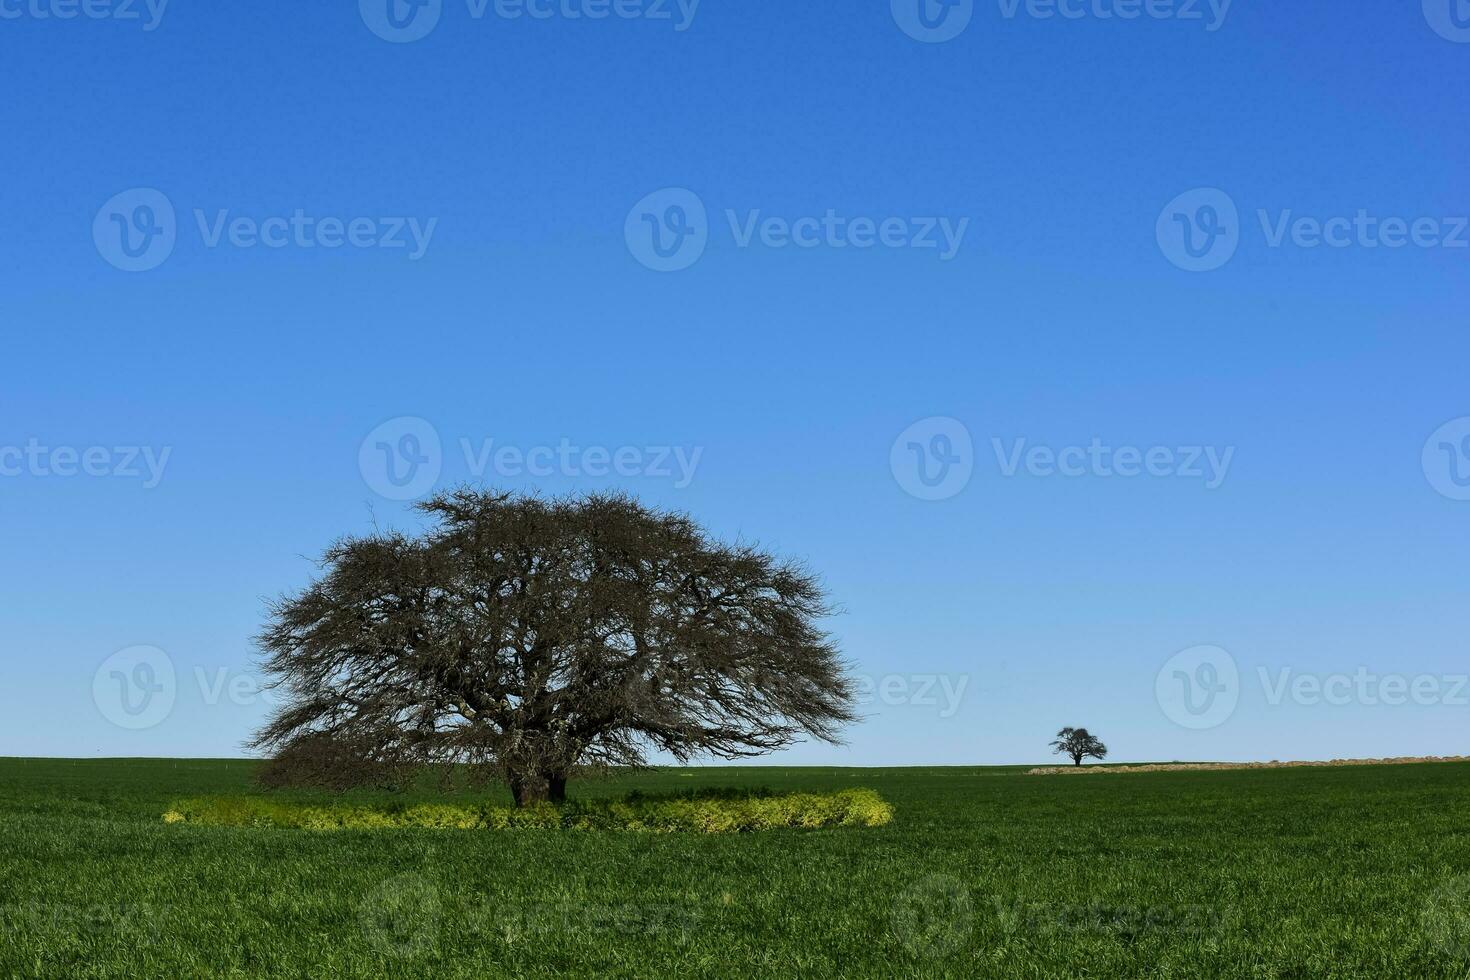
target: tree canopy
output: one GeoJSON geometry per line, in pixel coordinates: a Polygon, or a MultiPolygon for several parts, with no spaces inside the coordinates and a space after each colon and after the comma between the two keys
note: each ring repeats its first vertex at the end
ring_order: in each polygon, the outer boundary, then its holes
{"type": "Polygon", "coordinates": [[[1098,739],[1090,734],[1086,728],[1063,727],[1058,733],[1057,737],[1051,744],[1055,754],[1064,754],[1072,758],[1074,765],[1080,766],[1084,758],[1104,759],[1108,752],[1107,747],[1098,739]]]}

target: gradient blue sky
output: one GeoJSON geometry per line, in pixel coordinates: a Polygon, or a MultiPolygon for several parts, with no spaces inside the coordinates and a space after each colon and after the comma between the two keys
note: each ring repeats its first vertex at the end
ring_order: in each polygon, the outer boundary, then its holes
{"type": "Polygon", "coordinates": [[[1433,29],[1434,4],[1236,3],[1213,32],[1204,20],[1035,17],[990,0],[951,41],[921,44],[900,30],[889,3],[702,2],[686,31],[667,20],[473,17],[464,0],[447,0],[434,31],[414,43],[389,43],[370,32],[357,4],[169,4],[159,22],[35,16],[57,0],[5,0],[0,29],[5,178],[0,187],[0,313],[8,365],[0,392],[0,446],[170,448],[162,481],[22,471],[0,477],[0,755],[233,755],[267,708],[256,698],[213,698],[195,679],[249,677],[264,598],[306,583],[314,556],[337,534],[415,522],[405,505],[379,496],[358,466],[362,440],[385,420],[425,418],[444,444],[441,486],[472,477],[458,444],[684,447],[703,451],[694,478],[485,475],[488,483],[543,492],[619,487],[813,563],[846,610],[831,626],[863,675],[966,684],[959,705],[873,702],[846,747],[799,746],[771,762],[870,765],[1042,762],[1058,726],[1088,725],[1123,759],[1321,758],[1470,752],[1470,692],[1425,705],[1269,703],[1257,671],[1459,677],[1470,672],[1469,508],[1420,455],[1441,425],[1470,415],[1470,248],[1271,247],[1257,215],[1435,218],[1447,230],[1470,211],[1469,47],[1433,29]],[[1098,439],[1114,446],[1235,447],[1227,478],[1214,490],[1191,478],[1003,475],[991,439],[1061,448],[1098,439]],[[263,220],[276,215],[438,219],[429,248],[414,262],[402,250],[206,247],[193,211],[263,220]],[[953,260],[924,249],[738,247],[724,214],[970,219],[953,260]],[[1178,726],[1156,700],[1155,676],[1174,654],[1207,643],[1229,650],[1242,674],[1237,711],[1204,731],[1178,726]],[[666,187],[689,189],[708,208],[708,249],[689,269],[661,274],[640,265],[623,231],[635,202],[666,187]],[[104,202],[133,188],[156,188],[178,211],[178,245],[157,269],[129,274],[104,260],[92,230],[104,202]],[[94,674],[113,653],[141,644],[167,651],[180,676],[174,709],[151,729],[119,729],[94,699],[94,674]],[[1197,188],[1219,188],[1239,207],[1239,251],[1219,270],[1184,272],[1155,237],[1170,200],[1197,188]],[[973,440],[973,478],[947,500],[919,500],[889,464],[899,433],[932,416],[956,419],[973,440]]]}

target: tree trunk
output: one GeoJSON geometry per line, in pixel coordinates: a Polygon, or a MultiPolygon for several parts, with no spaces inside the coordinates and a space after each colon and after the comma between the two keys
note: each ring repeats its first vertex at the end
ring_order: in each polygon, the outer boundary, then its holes
{"type": "Polygon", "coordinates": [[[1074,766],[1081,767],[1083,757],[1080,755],[1074,755],[1074,766]]]}
{"type": "Polygon", "coordinates": [[[538,774],[510,777],[508,781],[513,800],[517,808],[544,802],[559,804],[564,802],[567,777],[563,772],[545,776],[538,774]]]}

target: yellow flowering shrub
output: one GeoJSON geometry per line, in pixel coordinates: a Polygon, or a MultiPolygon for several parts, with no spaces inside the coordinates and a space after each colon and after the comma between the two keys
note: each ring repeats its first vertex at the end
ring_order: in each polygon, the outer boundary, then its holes
{"type": "Polygon", "coordinates": [[[555,805],[543,803],[519,809],[488,803],[416,803],[404,805],[304,804],[266,797],[205,797],[176,801],[162,817],[167,824],[298,829],[321,831],[409,829],[456,830],[586,830],[656,832],[735,833],[789,828],[880,827],[892,821],[893,809],[872,789],[850,789],[828,794],[793,793],[779,794],[722,791],[666,796],[634,794],[622,800],[586,799],[555,805]]]}

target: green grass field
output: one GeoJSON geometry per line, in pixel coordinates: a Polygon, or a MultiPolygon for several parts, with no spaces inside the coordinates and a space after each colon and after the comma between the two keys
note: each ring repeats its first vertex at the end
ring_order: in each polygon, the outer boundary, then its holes
{"type": "Polygon", "coordinates": [[[177,796],[250,792],[251,765],[240,761],[0,761],[0,975],[31,977],[469,977],[585,975],[632,977],[1068,977],[1470,977],[1470,764],[1078,777],[1032,777],[1004,768],[863,770],[736,768],[659,771],[613,782],[574,784],[573,795],[741,786],[818,791],[871,786],[893,804],[897,816],[889,827],[722,835],[563,831],[294,831],[165,825],[160,815],[177,796]]]}

